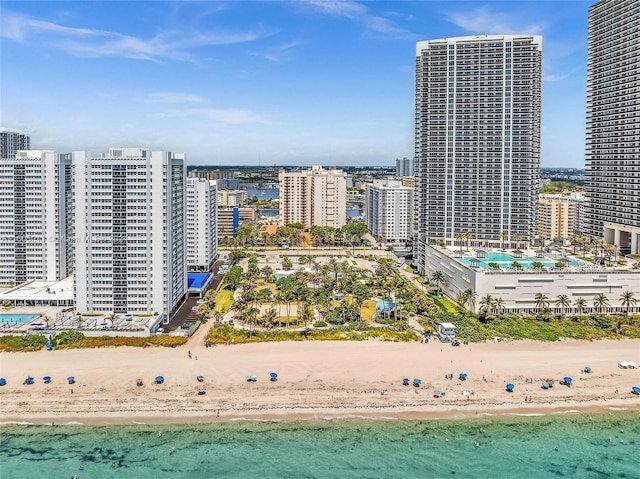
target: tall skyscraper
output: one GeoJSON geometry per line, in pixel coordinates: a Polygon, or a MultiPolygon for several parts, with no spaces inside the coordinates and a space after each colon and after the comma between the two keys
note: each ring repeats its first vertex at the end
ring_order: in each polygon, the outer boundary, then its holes
{"type": "Polygon", "coordinates": [[[67,237],[67,218],[72,217],[72,210],[67,210],[66,206],[71,200],[71,174],[68,161],[49,150],[37,151],[33,150],[17,151],[15,157],[0,159],[0,235],[0,285],[8,286],[17,285],[29,281],[56,281],[62,279],[72,272],[69,264],[71,253],[72,239],[67,237]]]}
{"type": "Polygon", "coordinates": [[[17,151],[22,150],[30,150],[30,137],[21,133],[8,131],[0,131],[0,158],[15,158],[17,151]]]}
{"type": "Polygon", "coordinates": [[[187,178],[187,264],[189,271],[208,271],[218,255],[217,250],[217,199],[216,182],[199,178],[187,178]]]}
{"type": "Polygon", "coordinates": [[[491,35],[452,38],[418,42],[416,50],[416,136],[415,140],[416,214],[417,251],[419,263],[423,245],[439,240],[452,245],[459,234],[471,234],[471,244],[499,244],[501,236],[529,240],[536,234],[536,214],[539,185],[542,39],[538,36],[520,35],[491,35]]]}
{"type": "Polygon", "coordinates": [[[280,225],[300,223],[307,227],[316,226],[329,226],[337,228],[346,225],[346,172],[331,167],[328,171],[320,166],[314,166],[308,170],[286,172],[280,169],[279,178],[279,189],[280,197],[279,201],[280,225]]]}
{"type": "Polygon", "coordinates": [[[412,231],[413,188],[403,186],[401,181],[395,180],[374,180],[373,184],[367,184],[365,188],[365,222],[371,233],[375,237],[381,236],[386,242],[399,243],[405,243],[410,240],[412,231]]]}
{"type": "Polygon", "coordinates": [[[638,99],[640,94],[640,2],[636,0],[603,0],[591,6],[589,13],[588,41],[586,153],[588,206],[587,211],[587,233],[595,238],[604,238],[607,243],[618,245],[622,253],[640,254],[640,103],[638,99]]]}
{"type": "Polygon", "coordinates": [[[414,162],[413,158],[409,158],[403,157],[405,158],[396,158],[396,178],[401,179],[404,177],[410,177],[414,176],[414,162]]]}
{"type": "Polygon", "coordinates": [[[186,169],[184,155],[138,148],[112,148],[107,155],[96,157],[84,152],[72,152],[75,180],[75,290],[77,311],[126,313],[142,312],[163,314],[166,320],[187,293],[186,260],[186,169]]]}

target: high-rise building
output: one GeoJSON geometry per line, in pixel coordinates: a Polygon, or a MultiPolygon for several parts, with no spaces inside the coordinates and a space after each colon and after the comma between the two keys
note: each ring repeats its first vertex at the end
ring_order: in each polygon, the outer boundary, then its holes
{"type": "MultiPolygon", "coordinates": [[[[222,207],[231,207],[240,206],[247,198],[247,192],[244,190],[218,190],[217,194],[218,198],[218,205],[222,207]]],[[[220,181],[225,181],[223,180],[217,180],[220,181]]]]}
{"type": "Polygon", "coordinates": [[[70,251],[73,244],[73,237],[67,237],[68,231],[67,221],[72,217],[72,209],[66,209],[71,199],[71,174],[69,161],[51,151],[24,150],[16,152],[14,157],[0,159],[0,239],[0,284],[5,286],[16,285],[29,281],[56,281],[64,278],[72,272],[70,251]]]}
{"type": "Polygon", "coordinates": [[[640,62],[639,47],[640,3],[636,0],[602,0],[589,8],[588,45],[586,156],[588,205],[587,212],[588,234],[595,238],[604,238],[607,243],[618,245],[621,253],[640,254],[640,101],[640,62]]]}
{"type": "Polygon", "coordinates": [[[187,293],[186,246],[186,176],[184,155],[138,148],[111,148],[108,154],[96,158],[85,152],[72,152],[75,181],[75,234],[78,239],[75,245],[75,285],[76,307],[77,312],[157,313],[167,320],[187,293]]]}
{"type": "Polygon", "coordinates": [[[187,266],[190,271],[209,271],[218,254],[217,249],[217,201],[216,182],[199,178],[187,178],[187,266]]]}
{"type": "Polygon", "coordinates": [[[328,171],[320,166],[313,166],[310,170],[292,171],[286,172],[280,169],[279,178],[279,200],[280,226],[299,222],[306,227],[319,226],[329,226],[337,228],[346,225],[346,172],[331,167],[328,171]]]}
{"type": "Polygon", "coordinates": [[[8,131],[0,131],[0,158],[15,158],[17,151],[22,150],[30,150],[30,137],[21,133],[8,131]]]}
{"type": "Polygon", "coordinates": [[[403,158],[398,158],[394,161],[396,161],[396,178],[401,179],[407,176],[414,176],[414,159],[412,158],[410,159],[405,157],[403,158]]]}
{"type": "Polygon", "coordinates": [[[536,235],[536,214],[539,185],[542,41],[540,36],[518,35],[489,35],[452,38],[418,42],[416,50],[416,106],[415,171],[416,181],[415,214],[418,264],[422,263],[423,245],[438,241],[453,245],[457,235],[471,234],[470,243],[477,245],[499,244],[501,237],[529,240],[536,235]]]}
{"type": "Polygon", "coordinates": [[[539,235],[540,239],[549,240],[569,239],[571,236],[584,234],[584,208],[585,196],[573,192],[570,196],[558,194],[541,194],[539,200],[538,211],[539,235]]]}
{"type": "Polygon", "coordinates": [[[385,242],[396,243],[405,243],[410,240],[412,231],[412,205],[413,189],[402,185],[402,181],[394,180],[374,180],[372,184],[367,184],[365,191],[365,223],[374,237],[382,237],[385,242]]]}

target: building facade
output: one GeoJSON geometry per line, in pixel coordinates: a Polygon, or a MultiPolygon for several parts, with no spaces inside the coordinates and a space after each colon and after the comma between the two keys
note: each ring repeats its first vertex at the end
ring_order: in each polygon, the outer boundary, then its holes
{"type": "Polygon", "coordinates": [[[85,152],[72,152],[75,181],[75,292],[76,312],[148,313],[160,315],[167,321],[187,293],[186,246],[186,171],[184,155],[138,148],[111,148],[107,154],[96,158],[85,152]]]}
{"type": "Polygon", "coordinates": [[[218,205],[222,207],[234,207],[242,205],[247,198],[247,192],[243,190],[218,190],[217,194],[218,200],[218,205]]]}
{"type": "Polygon", "coordinates": [[[403,157],[405,158],[398,158],[394,161],[396,161],[396,178],[399,179],[406,177],[414,176],[414,158],[409,158],[403,157]]]}
{"type": "Polygon", "coordinates": [[[279,176],[279,200],[280,226],[295,223],[302,223],[305,227],[320,226],[327,226],[339,228],[346,224],[346,175],[344,171],[333,168],[327,170],[319,166],[314,166],[308,170],[286,172],[280,169],[279,176]]]}
{"type": "Polygon", "coordinates": [[[373,184],[367,184],[365,191],[365,223],[374,237],[382,237],[387,243],[405,243],[410,240],[412,231],[413,189],[402,185],[402,181],[394,180],[374,180],[373,184]]]}
{"type": "Polygon", "coordinates": [[[603,238],[607,243],[618,245],[621,253],[640,254],[640,105],[637,100],[640,80],[640,60],[638,40],[638,25],[640,21],[640,3],[636,0],[601,0],[589,9],[588,43],[586,155],[588,206],[588,234],[594,238],[603,238]]]}
{"type": "Polygon", "coordinates": [[[539,237],[544,240],[552,240],[569,239],[571,236],[584,234],[584,212],[585,196],[573,192],[571,196],[546,194],[541,194],[539,199],[538,210],[538,223],[539,237]]]}
{"type": "Polygon", "coordinates": [[[0,158],[15,158],[16,154],[19,150],[30,150],[30,137],[21,133],[8,131],[0,131],[0,158]]]}
{"type": "Polygon", "coordinates": [[[438,241],[453,244],[457,235],[469,234],[471,244],[486,246],[498,245],[502,236],[512,239],[516,235],[526,241],[535,238],[539,185],[542,39],[538,36],[516,35],[492,35],[453,38],[418,42],[416,50],[416,109],[415,167],[416,187],[415,210],[416,250],[419,269],[424,260],[424,245],[438,241]]]}
{"type": "Polygon", "coordinates": [[[0,285],[15,286],[30,281],[58,281],[72,273],[72,255],[73,237],[68,235],[68,223],[73,217],[73,208],[66,209],[72,199],[70,163],[62,157],[49,150],[25,150],[16,152],[14,157],[0,159],[0,264],[0,285]]]}
{"type": "Polygon", "coordinates": [[[199,178],[187,178],[187,267],[189,271],[209,271],[218,255],[217,210],[217,197],[216,182],[199,178]]]}
{"type": "Polygon", "coordinates": [[[224,243],[230,239],[235,238],[236,234],[236,229],[240,226],[256,223],[256,210],[252,207],[218,207],[218,241],[224,243]]]}

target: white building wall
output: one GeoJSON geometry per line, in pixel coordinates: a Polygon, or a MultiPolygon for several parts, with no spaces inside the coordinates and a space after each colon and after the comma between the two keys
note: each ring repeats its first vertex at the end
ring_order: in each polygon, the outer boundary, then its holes
{"type": "Polygon", "coordinates": [[[402,185],[402,181],[392,180],[374,180],[373,184],[367,184],[365,188],[365,221],[373,236],[382,236],[385,241],[396,242],[405,242],[410,239],[412,231],[413,189],[402,185]]]}
{"type": "MultiPolygon", "coordinates": [[[[626,312],[620,302],[620,297],[623,292],[632,291],[636,297],[640,297],[640,270],[616,271],[612,269],[598,268],[587,266],[582,270],[568,268],[549,271],[538,271],[530,270],[512,271],[508,270],[494,271],[470,268],[460,263],[440,248],[427,245],[425,250],[426,264],[426,272],[429,276],[436,271],[441,271],[446,279],[446,284],[441,285],[442,291],[454,300],[460,292],[471,289],[478,295],[471,309],[478,313],[481,298],[489,293],[494,299],[503,298],[506,312],[535,313],[535,295],[541,293],[546,295],[551,309],[555,310],[556,297],[565,294],[573,306],[577,298],[584,298],[588,307],[584,314],[593,312],[593,298],[599,294],[604,294],[610,304],[607,312],[626,312]]],[[[640,312],[640,304],[629,310],[633,312],[640,312]]],[[[566,313],[576,312],[573,308],[566,313]]]]}
{"type": "Polygon", "coordinates": [[[81,311],[126,313],[141,312],[164,314],[166,319],[186,293],[186,173],[183,155],[166,152],[154,152],[140,148],[110,149],[109,154],[96,158],[85,152],[72,152],[75,177],[75,201],[76,265],[75,284],[76,310],[81,311]]]}
{"type": "Polygon", "coordinates": [[[188,178],[187,183],[187,261],[188,269],[192,271],[208,271],[217,256],[217,203],[218,195],[216,189],[216,182],[202,179],[188,178]]]}
{"type": "Polygon", "coordinates": [[[26,150],[16,152],[16,157],[0,159],[0,257],[0,285],[15,285],[34,280],[55,281],[67,276],[66,265],[66,251],[63,241],[63,231],[64,219],[60,215],[60,202],[64,200],[64,179],[59,176],[59,160],[55,153],[49,150],[26,150]]]}

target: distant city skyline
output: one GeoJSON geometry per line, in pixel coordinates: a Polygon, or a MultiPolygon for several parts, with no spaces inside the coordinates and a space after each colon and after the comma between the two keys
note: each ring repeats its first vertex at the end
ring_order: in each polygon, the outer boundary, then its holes
{"type": "Polygon", "coordinates": [[[413,157],[414,121],[415,44],[419,41],[474,34],[534,34],[543,36],[542,167],[584,168],[588,7],[595,1],[479,2],[363,2],[307,0],[294,2],[1,2],[1,30],[0,128],[29,134],[33,149],[82,150],[100,154],[112,147],[140,147],[185,153],[188,165],[217,166],[308,166],[312,165],[393,166],[396,158],[413,157]]]}

